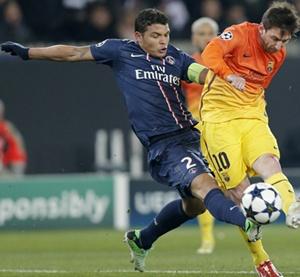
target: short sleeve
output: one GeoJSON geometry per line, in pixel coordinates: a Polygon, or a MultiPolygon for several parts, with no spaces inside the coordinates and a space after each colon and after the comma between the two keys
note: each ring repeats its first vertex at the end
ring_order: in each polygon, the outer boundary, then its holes
{"type": "Polygon", "coordinates": [[[99,63],[110,65],[112,65],[114,61],[118,58],[119,54],[119,49],[121,46],[121,40],[117,39],[108,39],[103,41],[96,44],[94,44],[90,46],[91,52],[95,60],[99,63]]]}

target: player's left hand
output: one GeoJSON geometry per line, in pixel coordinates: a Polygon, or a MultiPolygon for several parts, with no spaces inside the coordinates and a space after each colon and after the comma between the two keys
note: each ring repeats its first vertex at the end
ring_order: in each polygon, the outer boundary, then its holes
{"type": "Polygon", "coordinates": [[[7,41],[9,42],[2,43],[1,46],[1,50],[10,54],[14,56],[18,56],[22,58],[24,60],[28,60],[29,58],[29,48],[25,47],[22,45],[18,43],[7,41]]]}
{"type": "Polygon", "coordinates": [[[239,76],[234,74],[231,74],[227,76],[226,79],[229,83],[231,83],[232,86],[239,90],[243,91],[245,87],[246,81],[245,79],[239,76]]]}

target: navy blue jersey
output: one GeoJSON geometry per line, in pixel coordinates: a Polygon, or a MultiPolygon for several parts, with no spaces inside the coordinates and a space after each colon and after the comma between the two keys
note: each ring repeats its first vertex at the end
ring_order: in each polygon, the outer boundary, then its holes
{"type": "Polygon", "coordinates": [[[171,45],[168,46],[166,57],[164,59],[152,57],[143,50],[136,42],[130,40],[108,39],[100,43],[91,46],[91,52],[94,58],[97,62],[111,66],[114,71],[119,87],[125,98],[130,122],[134,131],[145,146],[149,146],[150,138],[159,135],[165,134],[189,127],[193,126],[197,123],[192,117],[186,107],[183,93],[181,89],[181,80],[188,81],[187,72],[189,65],[195,61],[190,56],[171,45]]]}

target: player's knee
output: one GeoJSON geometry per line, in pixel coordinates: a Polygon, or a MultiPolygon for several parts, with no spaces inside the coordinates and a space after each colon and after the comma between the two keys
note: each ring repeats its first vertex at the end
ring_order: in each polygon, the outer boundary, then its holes
{"type": "Polygon", "coordinates": [[[237,204],[240,204],[243,194],[245,190],[250,184],[250,182],[248,178],[246,177],[240,184],[233,188],[229,189],[224,192],[224,194],[234,202],[237,204]]]}
{"type": "Polygon", "coordinates": [[[204,213],[206,210],[206,208],[202,200],[195,198],[190,198],[183,199],[183,209],[187,216],[191,217],[192,218],[197,216],[200,214],[204,213]]]}
{"type": "Polygon", "coordinates": [[[253,165],[253,169],[263,178],[267,178],[272,175],[281,171],[282,170],[281,167],[279,160],[277,157],[271,154],[267,154],[263,155],[256,160],[253,165]]]}
{"type": "Polygon", "coordinates": [[[191,192],[193,196],[202,200],[203,200],[209,191],[215,188],[218,188],[218,186],[215,180],[210,174],[206,173],[199,175],[192,181],[191,188],[191,192]]]}

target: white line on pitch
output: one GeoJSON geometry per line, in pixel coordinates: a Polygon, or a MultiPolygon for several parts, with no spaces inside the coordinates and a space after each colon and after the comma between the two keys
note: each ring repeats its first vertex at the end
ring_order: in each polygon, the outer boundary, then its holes
{"type": "MultiPolygon", "coordinates": [[[[132,273],[137,271],[121,269],[109,270],[105,270],[83,271],[74,271],[62,270],[40,269],[0,269],[0,273],[21,273],[44,274],[42,273],[49,274],[60,274],[83,273],[132,273]]],[[[210,271],[192,270],[147,270],[149,271],[145,271],[145,273],[157,274],[215,274],[232,275],[243,274],[247,275],[252,274],[250,275],[255,275],[257,274],[253,271],[220,271],[214,270],[210,271]]],[[[282,272],[289,275],[291,275],[300,274],[300,272],[282,272]]]]}

